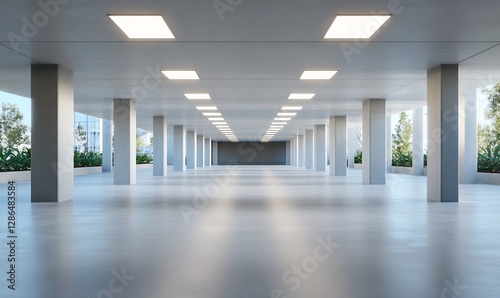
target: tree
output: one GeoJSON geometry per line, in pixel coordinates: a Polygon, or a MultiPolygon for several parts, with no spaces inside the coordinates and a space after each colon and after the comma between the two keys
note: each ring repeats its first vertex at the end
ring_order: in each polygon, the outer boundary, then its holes
{"type": "Polygon", "coordinates": [[[84,147],[84,151],[87,152],[88,150],[87,138],[87,134],[85,131],[83,126],[79,123],[75,129],[75,136],[76,142],[80,145],[84,147]]]}
{"type": "Polygon", "coordinates": [[[23,145],[29,145],[29,137],[27,134],[29,127],[22,122],[24,117],[17,105],[9,103],[2,103],[1,107],[0,124],[0,145],[4,147],[11,148],[17,148],[23,145]]]}
{"type": "MultiPolygon", "coordinates": [[[[482,146],[488,146],[493,148],[500,145],[500,83],[497,83],[493,88],[489,89],[484,89],[483,91],[488,97],[488,104],[487,108],[485,112],[485,118],[491,121],[491,126],[485,127],[480,126],[478,131],[479,139],[479,145],[482,146]]],[[[484,147],[482,147],[482,149],[487,149],[484,147]]]]}
{"type": "Polygon", "coordinates": [[[400,117],[395,129],[395,133],[392,136],[392,164],[395,166],[412,166],[412,140],[411,142],[412,134],[412,126],[407,114],[404,112],[400,114],[400,117]]]}

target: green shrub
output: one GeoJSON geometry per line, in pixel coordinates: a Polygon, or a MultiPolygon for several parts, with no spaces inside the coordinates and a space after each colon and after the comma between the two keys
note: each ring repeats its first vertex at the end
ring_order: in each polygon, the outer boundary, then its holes
{"type": "Polygon", "coordinates": [[[15,148],[13,149],[0,147],[0,172],[11,171],[23,171],[31,169],[31,149],[27,148],[20,150],[15,148]]]}
{"type": "Polygon", "coordinates": [[[153,159],[150,155],[146,154],[140,154],[136,156],[136,164],[148,164],[152,163],[153,159]]]}
{"type": "Polygon", "coordinates": [[[500,173],[500,145],[499,145],[494,148],[490,148],[482,149],[482,153],[478,153],[478,172],[500,173]]]}
{"type": "Polygon", "coordinates": [[[412,156],[412,152],[404,152],[398,151],[400,152],[394,152],[392,158],[392,166],[405,167],[412,167],[412,161],[413,157],[412,156]]]}
{"type": "Polygon", "coordinates": [[[84,167],[93,167],[102,166],[102,154],[100,153],[92,152],[86,151],[88,152],[79,152],[75,151],[74,154],[74,166],[75,168],[84,167]]]}
{"type": "Polygon", "coordinates": [[[354,163],[357,164],[362,164],[362,151],[363,150],[359,149],[356,151],[356,155],[354,157],[354,163]]]}

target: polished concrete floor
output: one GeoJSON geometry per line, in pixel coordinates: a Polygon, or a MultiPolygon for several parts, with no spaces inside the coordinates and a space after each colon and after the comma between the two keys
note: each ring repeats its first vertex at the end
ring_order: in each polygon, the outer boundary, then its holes
{"type": "Polygon", "coordinates": [[[426,201],[426,178],[389,174],[387,186],[361,186],[361,171],[351,170],[348,177],[331,177],[326,174],[283,166],[263,167],[214,167],[180,173],[169,172],[168,177],[153,177],[151,168],[138,170],[138,184],[133,186],[113,186],[110,173],[75,177],[75,200],[57,204],[48,203],[30,204],[29,182],[19,183],[17,269],[17,288],[15,292],[7,289],[6,186],[1,184],[0,239],[0,297],[47,298],[99,297],[146,298],[263,298],[267,297],[314,298],[470,297],[475,298],[500,297],[500,187],[488,185],[461,185],[461,203],[431,203],[426,201]]]}

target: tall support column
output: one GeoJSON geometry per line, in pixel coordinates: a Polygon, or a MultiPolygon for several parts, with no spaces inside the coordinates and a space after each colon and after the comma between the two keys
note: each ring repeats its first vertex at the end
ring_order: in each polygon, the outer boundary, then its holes
{"type": "Polygon", "coordinates": [[[308,169],[314,169],[314,130],[306,130],[305,133],[305,168],[308,169]]]}
{"type": "Polygon", "coordinates": [[[184,126],[180,125],[175,125],[174,128],[174,171],[185,171],[185,166],[186,146],[186,132],[184,126]]]}
{"type": "Polygon", "coordinates": [[[197,146],[196,137],[196,131],[187,131],[186,136],[186,151],[187,149],[186,157],[187,169],[196,169],[196,159],[197,155],[196,150],[197,152],[196,144],[197,146]]]}
{"type": "Polygon", "coordinates": [[[209,138],[205,138],[205,166],[209,167],[210,166],[212,165],[212,150],[211,139],[209,138]]]}
{"type": "Polygon", "coordinates": [[[291,159],[290,152],[291,148],[290,141],[286,141],[286,165],[290,165],[291,159]]]}
{"type": "Polygon", "coordinates": [[[167,172],[167,124],[165,116],[154,116],[153,119],[153,176],[166,176],[167,172]]]}
{"type": "Polygon", "coordinates": [[[32,147],[31,174],[31,202],[59,202],[73,199],[73,188],[74,184],[73,171],[73,152],[74,102],[73,73],[56,65],[32,65],[31,70],[32,125],[32,132],[31,143],[32,147]]]}
{"type": "Polygon", "coordinates": [[[459,120],[460,136],[460,183],[467,184],[473,184],[477,183],[477,107],[476,90],[470,90],[461,95],[460,102],[460,116],[459,120]]]}
{"type": "Polygon", "coordinates": [[[218,141],[213,141],[212,150],[212,161],[213,165],[218,165],[218,141]]]}
{"type": "Polygon", "coordinates": [[[354,168],[355,155],[360,146],[359,145],[358,134],[359,130],[358,126],[354,128],[350,128],[348,131],[348,167],[350,168],[354,168]]]}
{"type": "Polygon", "coordinates": [[[330,118],[330,176],[347,176],[347,164],[346,166],[347,158],[347,116],[336,116],[330,118]]]}
{"type": "Polygon", "coordinates": [[[413,153],[412,162],[414,173],[414,175],[421,176],[424,174],[424,127],[423,108],[420,108],[413,110],[413,130],[412,149],[413,153]]]}
{"type": "Polygon", "coordinates": [[[112,172],[112,166],[113,168],[112,161],[112,121],[107,119],[103,119],[102,122],[102,172],[112,172]]]}
{"type": "Polygon", "coordinates": [[[459,167],[459,143],[458,116],[459,96],[458,92],[459,88],[459,69],[458,65],[440,65],[428,71],[427,85],[428,91],[427,101],[428,109],[428,160],[427,183],[427,192],[428,200],[443,202],[458,202],[459,196],[459,179],[458,175],[459,167]]]}
{"type": "Polygon", "coordinates": [[[203,135],[198,135],[197,138],[197,167],[200,168],[204,167],[205,165],[205,146],[204,139],[203,135]]]}
{"type": "Polygon", "coordinates": [[[297,136],[298,142],[298,167],[305,167],[305,148],[304,135],[299,135],[297,136]]]}
{"type": "Polygon", "coordinates": [[[327,161],[327,154],[326,149],[327,145],[326,130],[326,125],[323,124],[319,125],[315,125],[314,128],[314,170],[319,171],[326,171],[327,161]]]}
{"type": "Polygon", "coordinates": [[[296,143],[295,138],[293,138],[290,140],[291,150],[290,149],[291,160],[290,165],[295,167],[296,165],[296,160],[297,162],[296,155],[296,143]]]}
{"type": "Polygon", "coordinates": [[[370,99],[363,102],[363,157],[363,168],[362,179],[364,184],[386,184],[386,170],[387,166],[386,161],[386,111],[386,99],[370,99]]]}
{"type": "Polygon", "coordinates": [[[136,183],[136,105],[134,99],[114,99],[114,159],[115,163],[114,168],[114,184],[119,185],[132,185],[136,183]]]}
{"type": "Polygon", "coordinates": [[[387,141],[386,148],[386,155],[387,173],[391,173],[392,171],[392,117],[387,115],[386,120],[386,143],[387,141]]]}

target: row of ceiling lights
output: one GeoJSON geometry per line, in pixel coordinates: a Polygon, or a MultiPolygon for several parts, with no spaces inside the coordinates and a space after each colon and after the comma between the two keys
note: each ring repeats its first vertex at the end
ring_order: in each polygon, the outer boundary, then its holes
{"type": "MultiPolygon", "coordinates": [[[[324,37],[326,39],[369,39],[390,17],[390,15],[337,15],[324,37]]],[[[131,39],[171,39],[175,38],[165,21],[161,15],[109,15],[112,21],[131,39]]],[[[302,106],[284,106],[277,115],[264,137],[262,139],[263,142],[267,142],[273,138],[275,134],[281,130],[293,116],[297,115],[297,111],[302,109],[302,106]]],[[[217,111],[217,107],[213,106],[197,106],[197,109],[203,111],[212,111],[203,113],[221,132],[233,142],[237,142],[238,140],[222,117],[221,113],[213,111],[217,111]]],[[[170,80],[198,80],[200,79],[196,71],[188,70],[179,71],[177,70],[166,70],[161,72],[170,80]]],[[[301,80],[329,80],[338,72],[334,70],[311,71],[305,70],[300,77],[301,80]]],[[[209,94],[201,93],[199,94],[184,94],[189,99],[211,99],[209,94]]],[[[291,93],[288,99],[311,99],[315,94],[297,94],[291,93]]]]}

